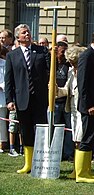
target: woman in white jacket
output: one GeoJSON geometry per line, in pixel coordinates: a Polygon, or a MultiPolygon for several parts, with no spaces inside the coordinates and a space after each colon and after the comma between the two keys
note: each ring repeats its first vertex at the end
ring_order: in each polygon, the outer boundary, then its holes
{"type": "MultiPolygon", "coordinates": [[[[2,118],[6,118],[7,111],[5,99],[5,89],[4,91],[5,86],[4,82],[5,68],[5,59],[2,58],[2,53],[5,54],[7,53],[7,49],[2,47],[0,44],[0,117],[2,118]]],[[[0,152],[1,154],[4,150],[2,149],[4,149],[4,145],[7,141],[7,129],[6,122],[2,120],[0,120],[0,152]]]]}
{"type": "MultiPolygon", "coordinates": [[[[78,96],[77,79],[77,68],[78,58],[81,52],[85,50],[87,48],[81,46],[73,45],[68,49],[66,53],[66,57],[70,63],[71,63],[72,67],[69,71],[68,75],[68,79],[65,86],[62,88],[58,87],[57,90],[57,97],[67,96],[67,98],[65,108],[66,112],[71,112],[71,118],[72,134],[73,140],[75,143],[75,150],[76,148],[77,149],[80,142],[82,138],[83,131],[82,130],[82,126],[81,115],[79,111],[77,110],[78,96]]],[[[75,167],[74,170],[68,177],[73,179],[74,177],[75,179],[75,167]]],[[[76,150],[75,151],[75,156],[76,154],[76,150]]]]}

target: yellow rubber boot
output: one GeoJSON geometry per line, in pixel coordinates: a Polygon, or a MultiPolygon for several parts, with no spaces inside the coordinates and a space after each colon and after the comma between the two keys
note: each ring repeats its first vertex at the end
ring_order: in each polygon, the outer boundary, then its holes
{"type": "MultiPolygon", "coordinates": [[[[67,178],[72,179],[76,179],[76,175],[75,164],[76,152],[77,148],[75,151],[74,165],[74,169],[71,174],[68,175],[67,178]]],[[[89,161],[89,166],[88,171],[90,175],[92,175],[93,179],[94,178],[94,174],[93,176],[91,172],[91,161],[89,161]]],[[[90,156],[90,160],[92,157],[92,152],[90,152],[90,155],[89,153],[90,156]]]]}
{"type": "Polygon", "coordinates": [[[89,170],[88,170],[90,174],[90,176],[91,174],[94,179],[94,175],[91,171],[91,166],[92,156],[92,152],[90,152],[90,157],[91,161],[89,163],[89,170]]]}
{"type": "Polygon", "coordinates": [[[33,147],[27,146],[25,146],[24,149],[25,160],[25,164],[23,168],[21,170],[17,170],[17,173],[21,174],[30,172],[31,171],[32,161],[33,151],[33,147]]]}
{"type": "Polygon", "coordinates": [[[75,165],[76,175],[76,182],[81,182],[90,183],[94,183],[94,178],[91,174],[90,171],[91,173],[90,169],[91,157],[91,151],[87,152],[89,151],[83,151],[77,150],[76,153],[75,165]]]}
{"type": "Polygon", "coordinates": [[[75,149],[74,164],[74,171],[73,169],[72,173],[70,173],[67,177],[67,178],[72,179],[76,179],[76,174],[75,167],[75,163],[76,153],[77,149],[75,149]]]}

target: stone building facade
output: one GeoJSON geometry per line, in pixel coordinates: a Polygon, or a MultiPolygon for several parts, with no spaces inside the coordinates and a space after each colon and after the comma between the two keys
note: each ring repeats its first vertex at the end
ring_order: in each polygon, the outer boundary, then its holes
{"type": "Polygon", "coordinates": [[[53,11],[46,11],[45,12],[44,7],[49,6],[67,6],[67,8],[62,10],[57,11],[57,34],[63,34],[67,35],[69,43],[70,44],[72,44],[78,42],[85,45],[89,42],[92,35],[91,35],[94,29],[93,28],[94,24],[93,23],[90,27],[89,25],[91,21],[92,24],[93,18],[93,10],[91,14],[91,7],[93,6],[94,9],[94,4],[93,0],[47,0],[49,1],[43,0],[34,0],[36,1],[30,0],[18,0],[20,1],[14,0],[5,0],[7,1],[0,0],[0,30],[6,28],[13,30],[16,25],[22,23],[22,22],[27,23],[25,14],[29,12],[30,13],[28,17],[32,17],[32,20],[30,24],[33,23],[33,27],[35,28],[36,34],[32,33],[35,40],[37,40],[41,37],[47,37],[50,43],[51,42],[52,36],[53,15],[53,11]],[[34,23],[33,19],[36,16],[37,19],[34,23]],[[22,18],[18,15],[22,12],[22,18]],[[87,16],[87,12],[88,14],[90,9],[90,15],[87,16]],[[23,16],[23,15],[24,13],[24,20],[22,20],[23,16]],[[90,8],[90,3],[92,3],[92,5],[90,8]],[[36,15],[36,10],[38,11],[36,15]],[[25,11],[27,8],[27,12],[25,11]]]}

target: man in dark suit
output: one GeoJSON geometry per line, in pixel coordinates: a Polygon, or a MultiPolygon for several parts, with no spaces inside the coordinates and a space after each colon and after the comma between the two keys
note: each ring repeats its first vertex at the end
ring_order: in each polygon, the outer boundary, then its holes
{"type": "Polygon", "coordinates": [[[77,152],[76,157],[76,182],[81,182],[94,183],[94,176],[90,175],[91,165],[92,151],[94,147],[94,37],[92,41],[92,42],[88,48],[88,49],[83,52],[80,57],[78,63],[78,73],[77,77],[78,85],[79,98],[78,103],[78,110],[80,111],[82,119],[83,135],[82,141],[81,141],[79,149],[77,152]]]}
{"type": "Polygon", "coordinates": [[[49,66],[50,60],[50,55],[47,48],[43,46],[39,46],[32,43],[31,35],[29,27],[25,24],[21,24],[15,28],[15,38],[19,41],[20,45],[19,47],[12,51],[8,53],[6,60],[5,84],[5,91],[7,107],[10,110],[14,110],[16,106],[17,113],[21,128],[22,132],[24,148],[25,156],[25,163],[24,167],[20,170],[16,171],[19,173],[26,173],[30,171],[31,170],[31,166],[33,150],[35,133],[34,130],[34,125],[37,123],[47,123],[47,118],[48,96],[48,76],[47,71],[49,66]]]}

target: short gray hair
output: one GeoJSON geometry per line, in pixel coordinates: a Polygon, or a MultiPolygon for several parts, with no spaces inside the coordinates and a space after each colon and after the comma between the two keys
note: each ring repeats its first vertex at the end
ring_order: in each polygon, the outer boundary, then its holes
{"type": "Polygon", "coordinates": [[[19,32],[21,28],[27,28],[30,32],[30,27],[26,24],[21,24],[19,25],[15,28],[14,35],[16,40],[17,38],[18,40],[19,34],[19,32]]]}

